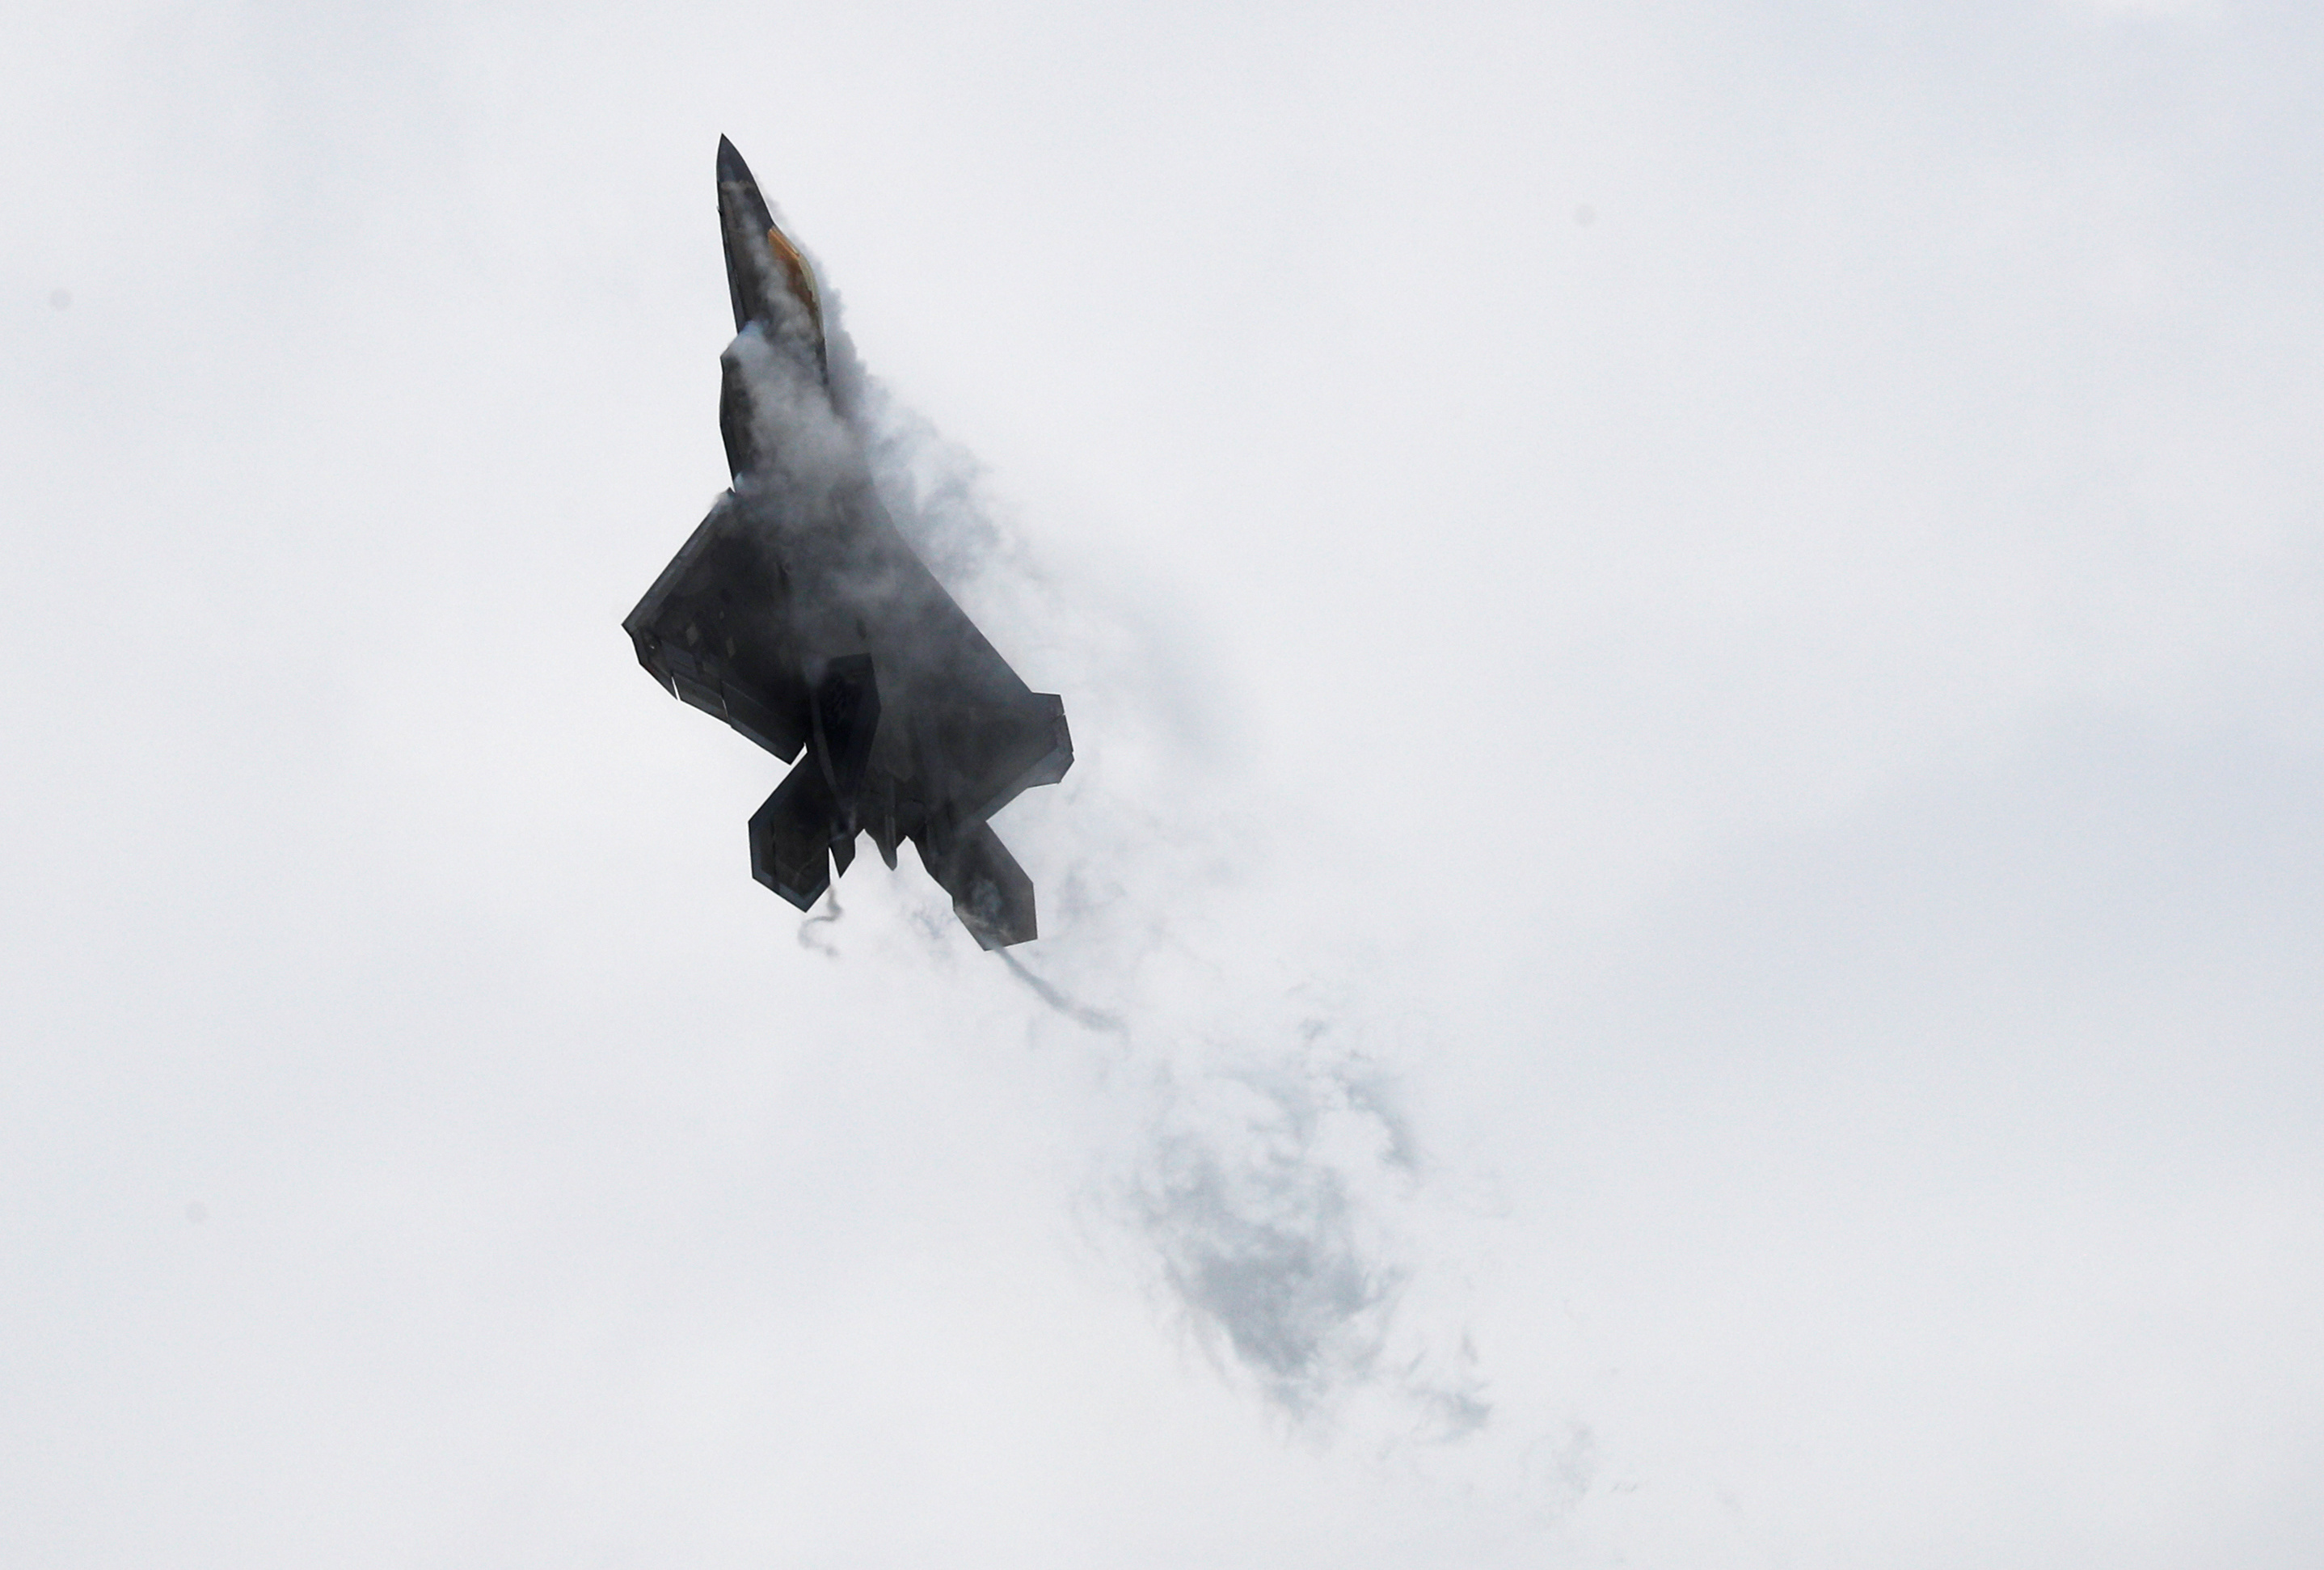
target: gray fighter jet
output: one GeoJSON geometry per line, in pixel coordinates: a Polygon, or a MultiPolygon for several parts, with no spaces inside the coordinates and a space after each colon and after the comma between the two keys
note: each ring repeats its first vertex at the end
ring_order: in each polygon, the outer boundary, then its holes
{"type": "Polygon", "coordinates": [[[857,835],[869,833],[890,868],[908,839],[979,944],[991,949],[1036,937],[1034,888],[987,821],[1024,790],[1060,780],[1074,757],[1060,697],[1030,691],[909,548],[879,501],[853,412],[834,401],[821,298],[811,265],[777,225],[740,154],[722,137],[717,160],[718,204],[737,335],[724,353],[720,425],[733,483],[623,623],[643,667],[676,697],[711,714],[786,762],[800,760],[749,822],[752,875],[804,910],[851,864],[857,835]]]}

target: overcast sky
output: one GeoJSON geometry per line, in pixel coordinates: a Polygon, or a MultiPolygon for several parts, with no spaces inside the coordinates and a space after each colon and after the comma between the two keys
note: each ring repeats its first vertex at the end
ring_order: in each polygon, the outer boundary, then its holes
{"type": "Polygon", "coordinates": [[[7,593],[0,1043],[0,1561],[11,1566],[2276,1566],[2324,1559],[2324,14],[2290,4],[799,5],[0,5],[0,522],[7,593]],[[1077,764],[997,823],[1040,890],[1043,937],[1009,963],[976,950],[916,863],[858,862],[812,922],[749,880],[743,826],[781,768],[641,673],[618,623],[726,482],[714,411],[728,318],[712,178],[724,132],[813,255],[887,404],[876,432],[890,498],[1004,654],[1072,717],[1077,764]]]}

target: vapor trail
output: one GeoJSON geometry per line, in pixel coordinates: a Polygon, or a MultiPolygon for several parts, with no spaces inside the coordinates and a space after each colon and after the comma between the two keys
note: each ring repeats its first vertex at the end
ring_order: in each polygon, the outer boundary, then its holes
{"type": "MultiPolygon", "coordinates": [[[[1199,788],[1176,791],[1163,812],[1157,786],[1110,767],[1110,748],[1167,758],[1172,722],[1144,642],[1086,596],[1078,599],[1028,564],[982,500],[978,466],[863,374],[832,300],[830,346],[834,399],[859,428],[887,509],[904,536],[1014,660],[1035,651],[1043,677],[1068,689],[1084,754],[1025,853],[1039,858],[1044,938],[1030,961],[998,956],[1039,1007],[1027,1027],[1062,1021],[1071,1050],[1085,1056],[1092,1034],[1113,1042],[1091,1081],[1101,1129],[1085,1206],[1104,1251],[1117,1255],[1222,1372],[1299,1427],[1326,1429],[1357,1396],[1386,1396],[1406,1434],[1455,1440],[1485,1427],[1492,1411],[1463,1325],[1417,1322],[1405,1308],[1426,1262],[1430,1173],[1365,1011],[1363,986],[1288,931],[1260,946],[1234,935],[1255,892],[1247,829],[1233,814],[1204,808],[1199,788]]],[[[931,922],[931,943],[953,938],[931,922]]]]}

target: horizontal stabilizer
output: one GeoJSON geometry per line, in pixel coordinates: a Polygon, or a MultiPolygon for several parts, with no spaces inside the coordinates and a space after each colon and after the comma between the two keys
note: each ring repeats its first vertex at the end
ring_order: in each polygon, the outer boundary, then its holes
{"type": "Polygon", "coordinates": [[[753,877],[802,910],[809,910],[829,887],[830,879],[829,853],[838,813],[825,771],[811,755],[792,770],[749,821],[749,840],[753,877]]]}
{"type": "Polygon", "coordinates": [[[991,950],[1034,939],[1037,936],[1034,887],[1030,880],[988,825],[980,821],[957,835],[949,854],[929,871],[952,897],[955,914],[984,949],[991,950]]]}

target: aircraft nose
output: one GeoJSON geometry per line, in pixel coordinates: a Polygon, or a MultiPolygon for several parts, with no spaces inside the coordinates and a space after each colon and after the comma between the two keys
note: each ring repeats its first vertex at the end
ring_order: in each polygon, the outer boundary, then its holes
{"type": "Polygon", "coordinates": [[[721,135],[717,155],[717,180],[721,184],[734,183],[756,186],[747,165],[728,138],[721,135]]]}
{"type": "Polygon", "coordinates": [[[722,135],[718,152],[718,197],[736,329],[738,333],[754,319],[776,329],[788,317],[803,318],[792,330],[811,359],[818,377],[827,373],[822,307],[813,272],[798,247],[777,225],[754,178],[731,141],[722,135]],[[779,309],[777,301],[786,296],[797,310],[779,309]]]}

